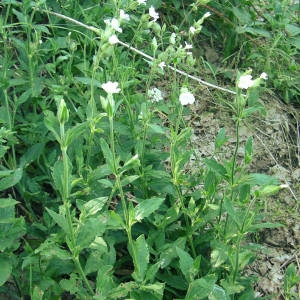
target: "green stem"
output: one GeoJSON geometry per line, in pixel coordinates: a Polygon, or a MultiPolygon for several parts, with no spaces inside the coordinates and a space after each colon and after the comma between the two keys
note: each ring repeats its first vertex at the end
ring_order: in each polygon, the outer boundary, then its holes
{"type": "Polygon", "coordinates": [[[239,134],[240,120],[238,119],[236,123],[236,145],[235,150],[233,156],[231,172],[231,177],[232,193],[233,191],[234,179],[236,163],[237,154],[239,147],[240,139],[239,134]]]}
{"type": "Polygon", "coordinates": [[[78,255],[75,257],[73,257],[73,261],[74,261],[78,271],[88,290],[91,295],[94,295],[94,292],[88,281],[84,272],[82,268],[81,264],[79,260],[79,256],[78,255]]]}
{"type": "Polygon", "coordinates": [[[246,221],[248,217],[250,211],[256,200],[256,199],[254,196],[248,207],[244,216],[243,221],[239,234],[237,243],[235,265],[233,275],[233,284],[234,284],[236,279],[239,267],[239,256],[241,245],[242,238],[245,232],[245,229],[246,221]]]}
{"type": "Polygon", "coordinates": [[[196,257],[196,253],[192,237],[192,231],[191,226],[188,215],[187,215],[183,197],[178,180],[178,171],[176,165],[176,152],[175,154],[176,140],[175,143],[172,140],[170,147],[170,153],[171,167],[173,180],[174,184],[180,203],[181,209],[183,210],[184,220],[185,218],[186,231],[187,235],[191,248],[193,257],[195,258],[196,257]]]}
{"type": "MultiPolygon", "coordinates": [[[[2,67],[3,73],[2,72],[3,82],[8,82],[9,80],[7,77],[7,71],[10,67],[9,66],[9,55],[8,50],[9,48],[6,43],[8,39],[7,34],[4,28],[3,27],[2,32],[1,32],[3,36],[4,47],[3,69],[2,67]]],[[[10,104],[8,92],[6,86],[3,90],[4,98],[4,104],[6,112],[6,117],[8,128],[8,129],[12,131],[14,126],[13,125],[13,121],[12,121],[10,104]]],[[[16,161],[16,157],[14,144],[13,143],[11,147],[12,153],[12,161],[8,160],[8,164],[11,169],[15,169],[17,164],[16,161]]],[[[10,12],[10,5],[9,5],[7,10],[7,14],[5,20],[5,24],[7,23],[8,15],[9,10],[10,12]]]]}
{"type": "Polygon", "coordinates": [[[186,228],[187,235],[190,245],[192,252],[193,258],[196,258],[196,253],[193,241],[191,224],[190,223],[189,219],[186,213],[186,209],[184,203],[183,197],[179,186],[177,185],[175,185],[176,190],[179,198],[180,200],[181,207],[183,210],[184,217],[186,226],[187,230],[186,228]]]}
{"type": "Polygon", "coordinates": [[[61,146],[63,165],[63,179],[62,196],[63,204],[64,204],[69,234],[70,238],[70,242],[69,249],[72,254],[73,260],[80,275],[88,290],[91,295],[94,295],[93,289],[91,287],[85,275],[79,260],[79,254],[76,248],[76,242],[72,219],[70,208],[70,204],[69,197],[70,193],[69,178],[70,174],[69,173],[69,167],[67,151],[67,147],[65,144],[65,132],[64,125],[62,122],[60,125],[61,146]]]}
{"type": "Polygon", "coordinates": [[[129,247],[130,248],[134,264],[136,267],[138,264],[136,254],[134,249],[132,235],[131,230],[131,226],[130,222],[128,209],[124,193],[121,182],[121,176],[118,172],[118,168],[117,163],[115,151],[114,130],[114,125],[113,116],[111,116],[110,118],[109,116],[110,132],[110,143],[113,159],[113,172],[116,178],[116,183],[118,191],[119,190],[121,201],[123,212],[125,223],[125,227],[128,239],[129,247]]]}
{"type": "MultiPolygon", "coordinates": [[[[237,154],[239,147],[240,139],[239,135],[240,117],[240,112],[238,107],[238,115],[236,123],[236,145],[232,160],[231,173],[231,179],[230,177],[231,184],[230,201],[234,202],[233,201],[234,189],[234,178],[236,166],[236,162],[237,154]]],[[[227,235],[226,234],[228,219],[228,214],[227,214],[224,226],[223,236],[227,235]]]]}

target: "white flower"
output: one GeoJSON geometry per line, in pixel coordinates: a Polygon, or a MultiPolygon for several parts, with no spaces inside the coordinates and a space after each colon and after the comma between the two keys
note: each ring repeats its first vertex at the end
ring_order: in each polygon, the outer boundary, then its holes
{"type": "Polygon", "coordinates": [[[187,88],[182,88],[181,91],[179,98],[179,100],[183,106],[184,105],[193,104],[195,102],[195,98],[193,94],[190,92],[189,92],[187,88]]]}
{"type": "Polygon", "coordinates": [[[119,42],[118,37],[116,35],[112,35],[109,39],[109,43],[112,45],[113,45],[119,42]]]}
{"type": "Polygon", "coordinates": [[[122,32],[122,30],[119,25],[119,21],[115,18],[111,19],[113,20],[106,19],[104,20],[105,24],[109,25],[110,26],[115,30],[118,32],[122,32]]]}
{"type": "Polygon", "coordinates": [[[151,17],[155,20],[153,21],[157,21],[158,17],[159,19],[159,14],[156,12],[154,7],[152,5],[149,9],[149,13],[150,17],[151,17]]]}
{"type": "Polygon", "coordinates": [[[196,31],[196,28],[192,26],[191,26],[189,30],[192,35],[194,35],[196,31]]]}
{"type": "Polygon", "coordinates": [[[146,5],[146,0],[138,0],[138,4],[141,5],[146,5]]]}
{"type": "Polygon", "coordinates": [[[159,89],[155,88],[150,89],[152,90],[148,90],[148,96],[152,102],[158,102],[162,100],[163,100],[162,92],[159,89]]]}
{"type": "Polygon", "coordinates": [[[203,16],[203,18],[207,18],[212,15],[211,14],[210,12],[206,12],[203,16]]]}
{"type": "Polygon", "coordinates": [[[186,41],[185,44],[185,48],[183,49],[188,50],[193,48],[193,46],[192,45],[187,43],[186,41]]]}
{"type": "Polygon", "coordinates": [[[118,82],[113,82],[109,81],[106,83],[104,83],[100,86],[109,94],[119,93],[120,92],[120,88],[118,88],[118,82]]]}
{"type": "Polygon", "coordinates": [[[241,89],[248,89],[248,88],[253,86],[254,82],[254,80],[252,80],[252,75],[242,75],[239,79],[238,83],[238,87],[241,89]]]}
{"type": "Polygon", "coordinates": [[[122,32],[122,30],[119,25],[119,21],[115,18],[114,17],[111,21],[111,27],[117,31],[118,32],[122,32]]]}
{"type": "Polygon", "coordinates": [[[167,64],[163,61],[158,65],[163,71],[163,69],[166,65],[167,64]]]}
{"type": "Polygon", "coordinates": [[[130,20],[130,16],[128,14],[127,15],[123,9],[120,9],[120,19],[129,21],[130,20]]]}
{"type": "Polygon", "coordinates": [[[260,78],[266,80],[268,79],[268,77],[267,73],[263,72],[262,74],[261,72],[260,78]]]}

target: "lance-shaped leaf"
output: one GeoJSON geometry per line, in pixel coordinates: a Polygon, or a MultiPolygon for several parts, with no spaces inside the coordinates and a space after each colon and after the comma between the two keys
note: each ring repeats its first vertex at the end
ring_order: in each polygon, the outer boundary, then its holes
{"type": "Polygon", "coordinates": [[[114,170],[113,155],[113,154],[106,141],[102,138],[101,137],[100,143],[104,158],[105,158],[106,162],[110,168],[112,173],[117,170],[114,170]]]}
{"type": "Polygon", "coordinates": [[[5,177],[0,180],[0,191],[2,191],[8,189],[8,188],[13,186],[19,182],[21,180],[23,172],[22,168],[17,168],[16,170],[12,171],[11,171],[9,175],[5,177]]]}
{"type": "Polygon", "coordinates": [[[45,111],[45,117],[44,121],[45,125],[49,131],[51,131],[55,138],[59,143],[61,142],[60,135],[60,127],[59,122],[57,118],[52,111],[45,111]]]}
{"type": "Polygon", "coordinates": [[[140,235],[134,243],[133,241],[133,247],[130,252],[131,252],[131,254],[134,259],[134,268],[135,266],[134,272],[132,275],[134,279],[138,282],[142,282],[144,280],[147,269],[147,268],[149,261],[149,250],[144,235],[140,235]]]}
{"type": "Polygon", "coordinates": [[[164,198],[155,197],[153,198],[147,199],[137,205],[134,209],[134,216],[136,221],[140,221],[148,216],[160,207],[164,200],[164,198]]]}

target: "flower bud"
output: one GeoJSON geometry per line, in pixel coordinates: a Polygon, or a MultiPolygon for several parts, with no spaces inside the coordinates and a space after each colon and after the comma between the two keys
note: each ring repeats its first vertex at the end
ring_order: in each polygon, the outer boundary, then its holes
{"type": "Polygon", "coordinates": [[[57,115],[58,119],[60,124],[63,124],[67,122],[69,118],[69,112],[67,108],[66,104],[63,98],[61,98],[58,108],[57,115]]]}

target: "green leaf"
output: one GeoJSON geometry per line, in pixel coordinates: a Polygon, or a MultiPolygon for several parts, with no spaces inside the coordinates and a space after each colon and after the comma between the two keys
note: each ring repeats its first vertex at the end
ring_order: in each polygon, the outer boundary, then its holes
{"type": "Polygon", "coordinates": [[[161,250],[160,259],[161,265],[159,266],[163,269],[167,267],[172,261],[172,260],[178,256],[177,253],[176,248],[178,247],[184,249],[186,242],[186,238],[184,237],[179,237],[178,239],[171,244],[164,244],[164,245],[161,250]]]}
{"type": "Polygon", "coordinates": [[[108,164],[112,173],[113,173],[117,170],[114,170],[114,163],[113,154],[110,149],[106,141],[102,138],[101,137],[100,142],[101,148],[107,164],[108,164]]]}
{"type": "Polygon", "coordinates": [[[246,118],[253,114],[255,112],[259,112],[264,116],[266,116],[266,110],[264,106],[260,103],[259,102],[254,105],[250,107],[244,109],[242,114],[242,118],[246,118]]]}
{"type": "Polygon", "coordinates": [[[77,246],[79,250],[81,250],[88,247],[94,241],[96,236],[101,235],[102,235],[105,230],[106,226],[106,224],[101,218],[97,217],[90,217],[83,223],[81,223],[77,234],[76,245],[77,246]]]}
{"type": "Polygon", "coordinates": [[[282,186],[280,185],[268,185],[264,186],[258,190],[255,191],[255,195],[258,197],[264,197],[276,194],[278,191],[282,189],[282,186]]]}
{"type": "Polygon", "coordinates": [[[73,272],[70,277],[70,279],[62,279],[59,284],[60,284],[61,288],[65,291],[70,292],[71,295],[73,295],[77,292],[79,291],[78,286],[78,279],[77,277],[73,272]]]}
{"type": "Polygon", "coordinates": [[[146,300],[144,299],[151,300],[161,300],[163,299],[164,287],[164,283],[162,283],[156,282],[155,284],[151,284],[143,285],[140,286],[139,289],[132,290],[130,293],[130,299],[139,300],[146,300]]]}
{"type": "Polygon", "coordinates": [[[28,90],[21,94],[20,97],[17,98],[17,102],[18,106],[19,106],[24,103],[29,99],[32,99],[30,98],[32,95],[32,91],[33,90],[29,89],[28,90]]]}
{"type": "Polygon", "coordinates": [[[166,128],[160,126],[155,124],[149,124],[148,127],[150,132],[157,133],[155,134],[160,134],[164,135],[166,132],[166,128]]]}
{"type": "Polygon", "coordinates": [[[126,227],[122,217],[120,215],[113,211],[111,211],[110,214],[110,216],[107,222],[107,226],[108,226],[114,229],[125,229],[126,227]]]}
{"type": "Polygon", "coordinates": [[[268,228],[274,228],[283,227],[284,225],[280,223],[264,222],[265,223],[254,224],[249,227],[248,231],[255,232],[261,229],[268,228]]]}
{"type": "Polygon", "coordinates": [[[209,300],[228,300],[230,299],[228,295],[226,294],[225,290],[216,284],[215,284],[213,288],[213,290],[211,294],[209,296],[209,300]]]}
{"type": "Polygon", "coordinates": [[[138,286],[136,282],[130,281],[131,282],[122,283],[117,287],[110,290],[106,293],[106,297],[108,297],[102,300],[109,299],[125,299],[125,298],[129,293],[131,291],[138,288],[138,286]]]}
{"type": "Polygon", "coordinates": [[[35,286],[33,290],[32,296],[31,300],[38,300],[43,299],[44,292],[40,287],[36,286],[35,286]]]}
{"type": "Polygon", "coordinates": [[[3,208],[14,206],[19,203],[19,202],[11,198],[0,198],[0,209],[3,208]]]}
{"type": "Polygon", "coordinates": [[[108,188],[113,189],[114,187],[114,182],[113,180],[105,179],[104,179],[97,180],[98,183],[105,188],[108,188]]]}
{"type": "Polygon", "coordinates": [[[65,146],[69,146],[75,139],[79,137],[83,134],[87,127],[87,123],[80,123],[82,124],[77,124],[77,125],[71,128],[66,132],[65,137],[65,146]]]}
{"type": "Polygon", "coordinates": [[[157,263],[150,265],[150,266],[147,270],[145,278],[145,282],[149,282],[152,283],[155,279],[155,277],[160,267],[160,262],[157,262],[157,263]]]}
{"type": "Polygon", "coordinates": [[[192,134],[192,129],[190,127],[186,127],[188,128],[184,128],[176,137],[176,141],[175,139],[177,145],[180,145],[183,141],[185,144],[186,140],[188,140],[192,134]]]}
{"type": "Polygon", "coordinates": [[[126,176],[123,180],[122,178],[121,183],[122,187],[125,186],[129,185],[131,183],[140,177],[138,176],[140,175],[133,175],[129,176],[126,176]]]}
{"type": "Polygon", "coordinates": [[[291,38],[289,39],[289,43],[291,44],[299,50],[300,48],[300,36],[296,36],[298,37],[291,38]]]}
{"type": "Polygon", "coordinates": [[[106,202],[107,202],[108,198],[109,197],[98,197],[100,198],[96,198],[89,201],[84,204],[83,207],[87,216],[90,216],[95,214],[102,209],[106,202]]]}
{"type": "Polygon", "coordinates": [[[231,281],[223,279],[221,279],[221,285],[225,290],[227,295],[231,295],[241,293],[246,288],[242,285],[237,283],[238,282],[232,283],[231,281]]]}
{"type": "Polygon", "coordinates": [[[297,271],[296,267],[294,263],[291,263],[287,268],[285,274],[284,283],[285,291],[286,291],[290,290],[293,286],[300,282],[300,276],[297,275],[297,271]]]}
{"type": "Polygon", "coordinates": [[[256,173],[252,173],[241,178],[239,182],[241,184],[250,184],[248,185],[253,186],[257,185],[259,186],[270,185],[278,185],[278,180],[272,176],[264,174],[256,173]]]}
{"type": "Polygon", "coordinates": [[[1,268],[0,277],[0,286],[2,286],[9,278],[12,271],[12,265],[10,260],[8,256],[2,253],[0,255],[0,264],[1,268]]]}
{"type": "Polygon", "coordinates": [[[236,17],[237,18],[239,19],[239,23],[243,24],[248,24],[252,22],[250,13],[249,12],[245,7],[238,7],[236,6],[232,8],[232,11],[236,17]]]}
{"type": "MultiPolygon", "coordinates": [[[[39,254],[49,261],[49,260],[53,258],[57,258],[61,261],[68,261],[72,260],[72,255],[70,252],[59,247],[54,240],[53,240],[47,239],[49,240],[46,240],[36,249],[34,251],[35,254],[39,254]]],[[[31,261],[30,261],[23,265],[24,268],[29,262],[31,264],[35,262],[31,261]]]]}
{"type": "Polygon", "coordinates": [[[55,185],[55,186],[62,196],[69,197],[71,189],[72,179],[71,171],[72,169],[72,165],[67,156],[68,161],[68,165],[67,167],[69,168],[67,182],[65,182],[64,175],[64,165],[62,160],[61,159],[57,160],[53,167],[53,174],[52,174],[55,185]],[[67,191],[65,191],[65,188],[67,188],[67,191]],[[64,195],[64,191],[66,194],[64,195]]]}
{"type": "Polygon", "coordinates": [[[217,268],[221,266],[228,258],[228,248],[224,244],[216,242],[212,243],[213,250],[211,253],[211,262],[214,268],[217,268]]]}
{"type": "Polygon", "coordinates": [[[16,170],[12,171],[12,173],[6,177],[1,179],[0,182],[0,191],[2,191],[8,189],[8,188],[13,186],[17,184],[21,179],[22,178],[23,170],[22,168],[17,168],[16,170]]]}
{"type": "Polygon", "coordinates": [[[48,212],[55,222],[62,228],[64,232],[68,235],[70,234],[68,226],[67,221],[63,215],[59,214],[58,214],[50,209],[46,207],[47,212],[48,212]]]}
{"type": "Polygon", "coordinates": [[[202,278],[196,280],[192,282],[189,286],[187,294],[185,298],[187,300],[194,300],[206,299],[213,291],[215,284],[217,278],[213,275],[209,275],[202,278]]]}
{"type": "MultiPolygon", "coordinates": [[[[102,295],[106,296],[107,295],[116,288],[116,283],[115,283],[112,275],[113,273],[113,266],[109,265],[102,264],[102,265],[98,270],[96,284],[96,293],[102,295]]],[[[105,300],[109,297],[102,297],[104,298],[99,298],[105,300]]],[[[119,299],[117,298],[109,298],[112,299],[119,299]]]]}
{"type": "Polygon", "coordinates": [[[253,148],[253,138],[254,137],[250,136],[247,141],[245,147],[245,159],[244,157],[245,164],[249,164],[252,160],[253,148]]]}
{"type": "Polygon", "coordinates": [[[188,282],[191,282],[193,279],[191,275],[191,271],[193,266],[194,261],[190,254],[178,247],[176,247],[176,251],[179,257],[179,261],[180,269],[188,282]]]}
{"type": "Polygon", "coordinates": [[[3,205],[0,209],[0,251],[3,251],[7,249],[14,251],[19,247],[18,239],[26,232],[25,226],[25,222],[24,218],[15,218],[15,209],[14,205],[16,200],[10,199],[0,199],[3,205]]]}
{"type": "Polygon", "coordinates": [[[152,197],[154,198],[147,199],[137,205],[134,209],[134,213],[135,219],[136,221],[140,221],[147,217],[156,210],[158,209],[165,199],[166,198],[152,197]]]}
{"type": "Polygon", "coordinates": [[[213,159],[204,159],[204,164],[205,162],[206,166],[219,175],[224,178],[226,178],[227,172],[224,166],[220,164],[215,160],[213,159]]]}
{"type": "Polygon", "coordinates": [[[130,250],[131,254],[131,256],[136,259],[134,259],[134,271],[132,275],[135,280],[140,283],[144,280],[147,268],[149,261],[149,250],[144,235],[140,235],[137,239],[137,240],[133,242],[133,249],[130,250]]]}
{"type": "Polygon", "coordinates": [[[241,228],[241,225],[243,220],[241,219],[240,218],[238,214],[234,208],[230,200],[231,199],[225,198],[224,203],[224,207],[229,216],[231,217],[239,229],[241,228]]]}
{"type": "Polygon", "coordinates": [[[219,150],[225,143],[228,139],[226,136],[226,132],[225,128],[221,128],[220,131],[219,131],[215,141],[215,150],[219,150]]]}
{"type": "Polygon", "coordinates": [[[270,31],[260,28],[258,28],[246,26],[240,27],[242,26],[237,26],[236,29],[237,33],[241,34],[242,33],[250,33],[257,36],[261,36],[267,38],[271,38],[272,36],[270,32],[270,31]]]}
{"type": "Polygon", "coordinates": [[[287,24],[285,27],[285,29],[289,36],[296,36],[300,34],[300,27],[296,25],[292,24],[287,24]]]}
{"type": "Polygon", "coordinates": [[[101,88],[101,84],[102,85],[98,80],[90,78],[84,77],[74,77],[75,81],[79,82],[85,85],[91,86],[93,83],[93,86],[101,88]]]}
{"type": "Polygon", "coordinates": [[[39,156],[43,153],[45,146],[45,144],[43,143],[38,143],[28,148],[24,155],[20,158],[20,167],[22,167],[22,168],[29,164],[33,161],[39,158],[39,156]]]}
{"type": "Polygon", "coordinates": [[[59,122],[57,118],[52,111],[45,111],[44,114],[45,114],[45,118],[44,121],[45,125],[49,131],[51,131],[55,138],[59,143],[61,142],[60,135],[60,127],[59,122]]]}

